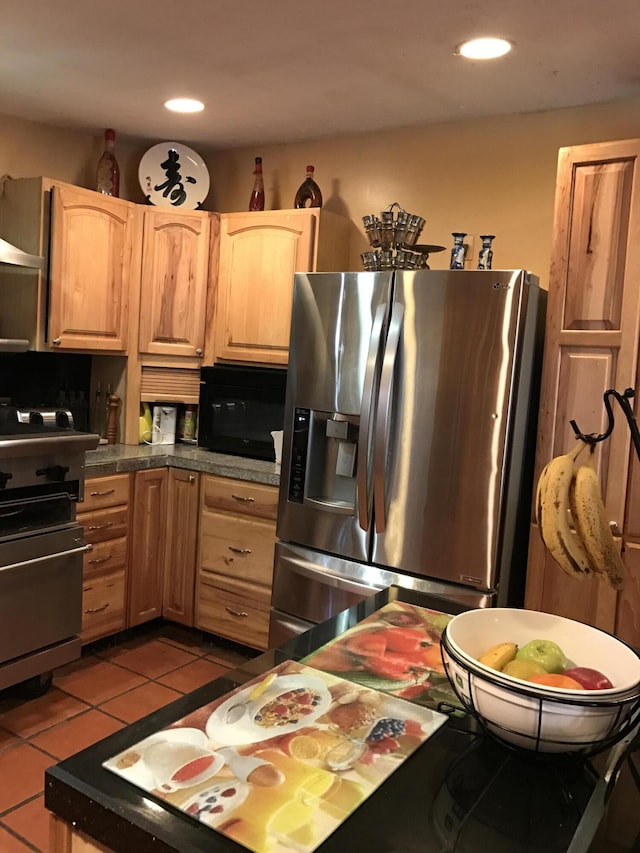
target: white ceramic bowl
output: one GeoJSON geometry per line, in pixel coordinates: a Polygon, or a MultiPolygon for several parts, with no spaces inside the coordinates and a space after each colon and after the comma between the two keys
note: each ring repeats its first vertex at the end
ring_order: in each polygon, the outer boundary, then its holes
{"type": "Polygon", "coordinates": [[[486,608],[467,611],[453,618],[447,628],[449,642],[462,658],[468,660],[470,668],[491,674],[503,682],[525,684],[546,694],[550,690],[558,695],[575,694],[582,695],[584,691],[573,691],[560,688],[550,688],[505,675],[481,664],[477,659],[491,647],[501,642],[515,642],[520,647],[532,640],[540,639],[551,640],[559,646],[572,665],[592,668],[606,674],[614,688],[588,691],[590,701],[601,699],[608,701],[613,697],[637,690],[640,686],[640,658],[630,647],[610,634],[587,624],[549,613],[512,608],[486,608]]]}
{"type": "Polygon", "coordinates": [[[465,705],[472,711],[487,730],[508,743],[541,752],[593,752],[620,738],[640,714],[640,659],[630,647],[608,634],[585,624],[550,614],[507,608],[468,611],[453,618],[443,634],[442,651],[447,673],[454,689],[465,705]],[[512,641],[521,646],[532,639],[548,639],[558,643],[573,664],[592,667],[605,673],[615,686],[611,689],[594,691],[553,688],[506,676],[479,663],[476,658],[496,643],[512,641]]]}

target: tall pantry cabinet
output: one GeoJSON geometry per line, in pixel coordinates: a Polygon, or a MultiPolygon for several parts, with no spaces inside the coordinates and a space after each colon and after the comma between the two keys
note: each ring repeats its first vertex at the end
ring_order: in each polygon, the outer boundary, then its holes
{"type": "MultiPolygon", "coordinates": [[[[583,433],[602,434],[608,427],[608,418],[602,401],[605,390],[635,388],[635,411],[639,394],[638,368],[640,299],[640,139],[562,148],[559,157],[554,226],[535,477],[551,458],[568,450],[577,441],[569,421],[574,419],[583,433]]],[[[618,593],[597,578],[576,581],[564,574],[543,546],[534,518],[531,528],[525,605],[529,608],[548,611],[593,624],[634,645],[640,645],[640,463],[633,448],[626,419],[614,399],[615,428],[610,438],[596,445],[595,458],[607,512],[627,570],[626,588],[618,593]]]]}

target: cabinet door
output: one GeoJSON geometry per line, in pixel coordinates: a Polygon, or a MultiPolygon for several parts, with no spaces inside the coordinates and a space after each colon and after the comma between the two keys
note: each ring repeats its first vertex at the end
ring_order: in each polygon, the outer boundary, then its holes
{"type": "Polygon", "coordinates": [[[162,616],[163,577],[165,550],[165,524],[167,500],[167,468],[139,471],[135,473],[131,536],[131,545],[128,600],[128,627],[162,616]]]}
{"type": "MultiPolygon", "coordinates": [[[[604,433],[608,423],[602,395],[610,387],[620,391],[636,385],[640,294],[640,190],[638,164],[640,140],[566,148],[560,151],[541,397],[536,462],[536,477],[549,459],[567,450],[576,440],[569,421],[574,419],[584,433],[604,433]]],[[[626,591],[617,594],[594,578],[577,583],[562,572],[540,544],[536,524],[532,524],[526,596],[527,606],[585,621],[612,632],[616,626],[616,614],[626,596],[634,595],[638,607],[637,584],[629,583],[626,591]]],[[[596,462],[608,515],[621,532],[625,515],[630,457],[630,436],[621,412],[616,412],[616,427],[611,438],[597,445],[596,462]]]]}
{"type": "Polygon", "coordinates": [[[199,502],[198,501],[199,475],[182,469],[169,469],[166,535],[166,548],[163,593],[163,617],[191,627],[194,623],[194,606],[199,502]]]}
{"type": "Polygon", "coordinates": [[[209,241],[209,215],[202,212],[187,213],[168,210],[147,210],[144,214],[139,349],[141,353],[170,354],[181,356],[201,356],[203,352],[208,271],[209,241]]]}
{"type": "Polygon", "coordinates": [[[313,270],[317,216],[308,210],[284,212],[272,211],[261,213],[221,215],[219,278],[214,350],[216,359],[277,364],[287,364],[294,274],[298,271],[313,270]]]}
{"type": "Polygon", "coordinates": [[[137,245],[137,223],[136,206],[129,202],[79,188],[53,186],[52,191],[50,274],[49,343],[61,349],[99,350],[124,353],[127,349],[129,294],[137,273],[134,255],[137,245]]]}

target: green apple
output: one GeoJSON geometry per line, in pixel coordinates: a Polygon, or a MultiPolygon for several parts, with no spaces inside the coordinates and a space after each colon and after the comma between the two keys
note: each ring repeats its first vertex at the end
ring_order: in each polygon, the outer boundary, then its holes
{"type": "Polygon", "coordinates": [[[534,661],[540,664],[546,673],[561,673],[568,667],[569,663],[563,652],[557,644],[549,640],[537,639],[529,642],[520,648],[516,655],[516,660],[523,660],[534,661]]]}
{"type": "Polygon", "coordinates": [[[504,674],[527,681],[531,676],[541,674],[546,672],[543,666],[535,660],[521,660],[517,658],[506,664],[502,671],[504,674]]]}

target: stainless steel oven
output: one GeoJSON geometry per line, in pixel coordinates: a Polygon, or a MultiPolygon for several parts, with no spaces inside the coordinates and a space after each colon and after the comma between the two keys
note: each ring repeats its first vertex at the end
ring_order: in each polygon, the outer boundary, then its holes
{"type": "Polygon", "coordinates": [[[76,522],[76,504],[83,491],[85,451],[97,447],[98,436],[74,431],[67,413],[62,413],[58,420],[48,424],[34,414],[29,421],[19,420],[24,414],[10,406],[0,406],[0,689],[22,682],[31,682],[34,692],[50,683],[52,670],[80,656],[81,644],[83,554],[92,547],[84,543],[82,527],[76,522]]]}

